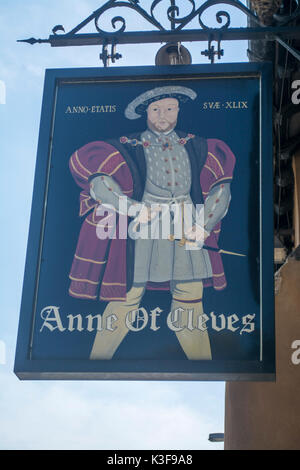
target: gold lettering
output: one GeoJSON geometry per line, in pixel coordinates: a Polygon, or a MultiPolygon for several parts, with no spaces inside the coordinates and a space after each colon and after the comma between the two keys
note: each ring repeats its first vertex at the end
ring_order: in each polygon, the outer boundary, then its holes
{"type": "Polygon", "coordinates": [[[106,104],[102,105],[90,105],[92,106],[84,105],[70,106],[70,105],[66,107],[65,114],[87,114],[92,113],[90,114],[101,113],[113,113],[117,111],[117,106],[116,104],[110,105],[112,104],[106,104]]]}
{"type": "Polygon", "coordinates": [[[203,102],[202,107],[203,110],[215,110],[226,109],[224,110],[231,109],[248,109],[248,101],[237,101],[233,100],[235,101],[213,101],[203,102]]]}

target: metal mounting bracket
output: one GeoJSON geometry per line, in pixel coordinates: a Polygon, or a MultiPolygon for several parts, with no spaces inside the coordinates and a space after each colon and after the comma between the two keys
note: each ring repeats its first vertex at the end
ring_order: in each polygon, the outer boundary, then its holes
{"type": "Polygon", "coordinates": [[[276,22],[276,26],[262,26],[257,15],[239,0],[204,0],[201,5],[194,0],[185,1],[190,10],[181,17],[182,2],[170,0],[170,5],[167,11],[167,19],[170,24],[170,28],[165,28],[158,19],[158,8],[164,0],[156,0],[149,2],[138,0],[109,0],[66,34],[63,25],[58,25],[53,28],[52,33],[47,39],[37,39],[33,37],[19,41],[33,45],[37,43],[47,43],[54,47],[59,47],[89,45],[102,45],[102,53],[100,57],[105,68],[110,60],[114,62],[122,56],[116,52],[116,44],[167,43],[178,43],[196,41],[208,41],[208,48],[201,53],[213,63],[215,58],[219,59],[225,54],[220,45],[221,39],[225,41],[238,40],[267,40],[276,41],[298,60],[300,60],[300,53],[285,41],[296,39],[300,39],[300,27],[295,25],[300,16],[300,5],[299,0],[296,1],[296,6],[290,17],[277,15],[273,16],[276,22]],[[125,13],[131,11],[155,28],[151,31],[127,31],[127,24],[124,16],[114,16],[111,20],[112,32],[106,31],[100,27],[101,18],[104,13],[112,12],[116,8],[125,13]],[[220,4],[224,9],[224,4],[241,11],[255,27],[237,28],[230,27],[231,19],[229,12],[222,10],[215,13],[216,20],[221,26],[217,28],[208,26],[203,19],[203,14],[210,8],[220,4]],[[94,22],[96,33],[83,33],[82,29],[94,22]],[[185,28],[194,20],[198,20],[200,28],[194,29],[185,28]],[[217,50],[211,45],[213,41],[217,42],[217,50]],[[110,55],[107,48],[110,43],[112,47],[110,55]]]}

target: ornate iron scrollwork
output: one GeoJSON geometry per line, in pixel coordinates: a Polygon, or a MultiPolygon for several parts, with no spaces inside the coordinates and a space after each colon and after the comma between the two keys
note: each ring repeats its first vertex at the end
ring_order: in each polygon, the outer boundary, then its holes
{"type": "MultiPolygon", "coordinates": [[[[114,31],[110,32],[99,27],[99,22],[104,13],[116,8],[133,10],[144,19],[158,30],[167,31],[167,30],[156,17],[156,11],[158,6],[163,3],[166,3],[165,0],[154,0],[151,5],[149,11],[141,7],[140,0],[109,0],[81,23],[68,33],[69,36],[76,34],[92,21],[94,21],[97,32],[103,35],[118,35],[126,30],[126,20],[122,15],[114,16],[111,20],[111,24],[114,31]],[[121,26],[117,29],[117,23],[121,23],[121,26]]],[[[196,8],[195,0],[180,0],[180,6],[178,6],[176,0],[170,0],[171,4],[167,10],[167,19],[170,21],[170,30],[181,30],[198,17],[198,21],[201,28],[210,30],[210,26],[206,25],[202,19],[203,14],[211,7],[220,4],[225,4],[235,8],[241,11],[254,21],[255,23],[259,23],[258,17],[239,0],[207,0],[200,6],[196,8]],[[190,5],[190,10],[187,15],[180,17],[180,8],[182,8],[184,2],[186,6],[190,5]]],[[[220,29],[224,29],[230,27],[231,19],[229,12],[222,10],[216,13],[216,21],[221,25],[220,29]],[[222,24],[225,18],[226,22],[222,24]]]]}
{"type": "Polygon", "coordinates": [[[114,61],[121,57],[116,52],[116,44],[125,44],[195,41],[208,41],[208,49],[202,52],[213,62],[216,55],[219,59],[224,53],[220,46],[220,40],[260,39],[281,40],[282,46],[287,47],[282,38],[300,37],[299,30],[291,22],[298,18],[300,14],[299,0],[297,0],[297,7],[290,18],[276,14],[276,21],[279,26],[265,27],[261,26],[258,16],[239,0],[205,0],[199,7],[199,2],[194,0],[169,0],[169,5],[166,11],[166,19],[169,23],[169,27],[165,27],[158,19],[158,15],[162,16],[159,7],[167,6],[167,0],[154,0],[150,2],[139,0],[108,0],[73,29],[66,33],[63,25],[56,25],[48,39],[38,39],[32,38],[20,41],[31,44],[42,43],[50,43],[52,47],[84,45],[102,45],[103,49],[101,56],[104,66],[108,65],[108,59],[114,61]],[[128,31],[126,19],[119,14],[131,10],[155,29],[149,31],[128,31]],[[244,28],[232,28],[230,12],[224,10],[224,4],[232,7],[246,15],[250,24],[258,27],[244,28]],[[207,10],[222,4],[223,9],[215,13],[216,24],[221,25],[217,28],[208,26],[203,19],[207,10]],[[112,31],[107,31],[99,25],[107,13],[115,11],[117,8],[119,13],[110,20],[112,31]],[[95,33],[83,33],[84,28],[93,23],[95,27],[95,33]],[[199,24],[199,29],[190,29],[190,25],[196,18],[199,24]],[[107,47],[110,43],[113,51],[108,55],[107,47]],[[212,41],[217,41],[217,52],[212,45],[212,41]]]}

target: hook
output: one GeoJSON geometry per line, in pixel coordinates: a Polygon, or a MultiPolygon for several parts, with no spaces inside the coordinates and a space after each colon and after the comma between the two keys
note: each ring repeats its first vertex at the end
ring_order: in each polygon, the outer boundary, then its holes
{"type": "Polygon", "coordinates": [[[116,52],[116,47],[117,43],[114,37],[112,40],[111,49],[111,54],[108,54],[108,49],[109,41],[106,37],[103,42],[102,51],[100,55],[100,60],[102,60],[104,67],[108,67],[110,58],[112,63],[113,63],[117,60],[123,57],[122,56],[122,55],[116,52]]]}
{"type": "Polygon", "coordinates": [[[214,41],[216,41],[211,34],[209,37],[208,44],[208,49],[204,50],[206,51],[201,51],[201,55],[206,55],[213,65],[214,61],[216,55],[219,59],[224,55],[224,51],[221,47],[221,34],[218,34],[217,45],[217,49],[215,52],[215,48],[211,43],[214,41]]]}

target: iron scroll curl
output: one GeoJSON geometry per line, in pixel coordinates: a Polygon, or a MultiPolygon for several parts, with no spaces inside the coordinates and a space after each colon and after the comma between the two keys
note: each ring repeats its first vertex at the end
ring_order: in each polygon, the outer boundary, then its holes
{"type": "MultiPolygon", "coordinates": [[[[174,31],[181,30],[187,26],[197,17],[201,28],[207,30],[212,27],[204,23],[202,18],[203,14],[211,7],[217,5],[227,5],[235,8],[239,10],[256,23],[260,24],[256,15],[239,0],[207,0],[197,8],[194,0],[184,0],[185,6],[181,0],[179,6],[177,0],[170,0],[171,4],[168,8],[166,13],[168,21],[170,22],[170,28],[165,28],[157,18],[156,15],[157,7],[167,1],[165,0],[154,0],[151,5],[149,12],[141,6],[140,0],[109,0],[66,35],[71,36],[76,34],[88,24],[94,20],[96,31],[101,35],[117,36],[126,31],[127,25],[125,17],[120,15],[115,16],[110,20],[112,25],[113,31],[107,31],[100,27],[100,21],[104,14],[115,8],[132,10],[157,29],[161,31],[167,31],[170,29],[174,31]],[[189,7],[189,13],[183,16],[179,16],[183,6],[189,7]],[[120,26],[116,27],[119,22],[120,26]]],[[[216,20],[218,24],[221,24],[220,29],[224,29],[229,28],[231,21],[230,13],[222,9],[216,13],[216,20]]],[[[63,31],[62,27],[58,29],[63,31]]]]}
{"type": "MultiPolygon", "coordinates": [[[[179,43],[193,41],[208,41],[208,49],[200,53],[207,56],[212,62],[215,55],[219,58],[224,54],[219,42],[227,40],[264,39],[278,42],[299,61],[299,52],[285,41],[300,37],[299,26],[295,25],[300,16],[300,0],[295,0],[295,8],[288,17],[283,11],[273,15],[275,24],[271,26],[262,25],[257,15],[240,0],[203,0],[202,2],[194,0],[153,0],[148,2],[144,0],[108,0],[67,33],[61,23],[52,28],[52,35],[44,39],[37,39],[33,37],[17,41],[27,43],[31,45],[44,43],[48,43],[52,47],[102,45],[101,59],[106,67],[109,59],[113,62],[122,56],[116,52],[116,46],[120,44],[163,43],[179,43]],[[231,27],[231,8],[238,10],[250,20],[250,27],[231,27]],[[141,26],[131,28],[132,18],[125,15],[130,11],[135,13],[138,18],[143,19],[153,28],[146,30],[141,26]],[[223,7],[215,13],[215,22],[211,14],[208,20],[205,14],[212,6],[217,8],[223,7]],[[95,31],[85,32],[85,27],[94,25],[95,31]],[[212,42],[218,42],[218,50],[215,52],[212,42]],[[195,28],[191,23],[197,21],[199,26],[195,28]],[[112,48],[111,53],[106,50],[109,44],[112,48]],[[111,28],[107,27],[107,21],[111,23],[111,28]],[[110,15],[117,9],[117,14],[110,15]],[[215,24],[208,26],[207,22],[215,24]],[[228,12],[226,7],[230,7],[228,12]],[[102,21],[105,26],[101,26],[102,21]]],[[[135,20],[134,25],[141,24],[135,20]]]]}
{"type": "MultiPolygon", "coordinates": [[[[211,27],[202,20],[202,16],[210,7],[217,5],[228,5],[239,10],[256,23],[259,24],[257,16],[239,0],[206,0],[200,7],[196,7],[195,0],[184,0],[185,6],[190,8],[189,13],[180,17],[180,10],[183,6],[182,0],[180,2],[180,7],[175,0],[171,0],[171,5],[167,10],[167,18],[170,23],[170,29],[175,30],[181,30],[197,17],[199,24],[202,29],[210,29],[211,27]]],[[[132,0],[122,1],[110,0],[96,12],[95,22],[96,28],[99,33],[105,34],[109,33],[99,27],[99,21],[102,15],[113,8],[119,7],[126,8],[133,10],[140,15],[151,24],[160,30],[166,31],[156,16],[157,7],[165,2],[165,0],[154,0],[151,5],[149,14],[145,9],[140,6],[140,0],[132,0]]],[[[225,29],[229,27],[231,23],[230,13],[222,9],[216,13],[216,20],[218,24],[221,24],[220,29],[225,29]]],[[[116,29],[116,23],[120,21],[121,25],[119,29],[108,34],[118,34],[126,31],[126,22],[125,18],[121,16],[112,18],[111,23],[114,29],[116,29]]]]}

